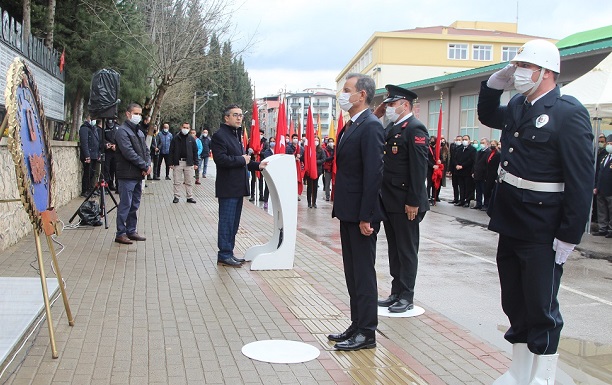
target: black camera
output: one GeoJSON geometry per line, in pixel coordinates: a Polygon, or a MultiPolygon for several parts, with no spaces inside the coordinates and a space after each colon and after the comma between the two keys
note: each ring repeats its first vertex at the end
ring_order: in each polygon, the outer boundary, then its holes
{"type": "Polygon", "coordinates": [[[120,102],[118,98],[120,82],[120,74],[112,69],[103,69],[94,73],[91,84],[89,102],[87,107],[92,119],[113,119],[117,117],[117,107],[120,102]]]}

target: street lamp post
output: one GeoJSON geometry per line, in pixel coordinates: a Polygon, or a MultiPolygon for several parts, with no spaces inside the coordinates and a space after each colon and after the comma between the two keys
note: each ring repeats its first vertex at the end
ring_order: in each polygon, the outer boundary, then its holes
{"type": "Polygon", "coordinates": [[[196,130],[196,113],[202,109],[210,100],[213,97],[215,97],[219,95],[210,91],[196,91],[194,92],[193,101],[193,107],[192,124],[192,128],[196,130]],[[201,95],[205,97],[205,99],[201,106],[197,107],[197,95],[201,95]]]}

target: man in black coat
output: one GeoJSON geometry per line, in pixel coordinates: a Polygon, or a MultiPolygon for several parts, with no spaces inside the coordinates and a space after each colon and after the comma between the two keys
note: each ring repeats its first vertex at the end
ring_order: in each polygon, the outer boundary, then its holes
{"type": "Polygon", "coordinates": [[[142,122],[142,109],[140,105],[133,103],[127,107],[125,122],[118,128],[115,136],[118,150],[116,154],[117,162],[116,174],[120,200],[117,210],[117,229],[115,242],[123,244],[130,244],[134,241],[146,241],[145,237],[137,234],[137,212],[139,208],[142,192],[142,179],[152,172],[150,152],[146,145],[144,131],[145,126],[142,122]]]}
{"type": "Polygon", "coordinates": [[[374,98],[375,84],[372,78],[359,74],[348,74],[338,101],[341,108],[349,113],[350,118],[340,133],[336,153],[336,164],[337,168],[334,201],[332,215],[340,220],[340,232],[344,270],[348,292],[350,297],[351,324],[347,330],[341,333],[328,335],[328,339],[338,342],[334,347],[339,350],[355,350],[376,347],[375,333],[378,321],[377,316],[377,289],[375,263],[377,234],[380,228],[380,221],[385,218],[380,201],[380,188],[382,180],[383,162],[383,128],[380,122],[368,107],[374,98]]]}
{"type": "Polygon", "coordinates": [[[487,172],[487,161],[491,152],[489,146],[489,142],[487,138],[482,138],[480,142],[480,147],[476,154],[472,175],[476,193],[476,203],[471,209],[482,209],[483,205],[488,207],[488,200],[485,198],[483,203],[487,172]]]}
{"type": "Polygon", "coordinates": [[[234,256],[235,237],[239,227],[244,195],[249,197],[249,184],[247,171],[265,168],[265,162],[251,162],[251,157],[245,154],[245,149],[241,141],[240,129],[242,125],[243,114],[241,109],[236,103],[226,107],[223,113],[224,121],[211,139],[211,149],[217,170],[217,174],[215,182],[215,195],[218,199],[219,205],[218,240],[218,264],[235,267],[240,267],[245,260],[234,256]]]}
{"type": "Polygon", "coordinates": [[[469,135],[463,135],[462,140],[462,144],[455,151],[454,173],[457,177],[459,192],[459,202],[455,203],[455,206],[469,207],[469,201],[473,198],[474,184],[472,175],[474,163],[476,158],[476,150],[470,143],[470,139],[469,135]]]}
{"type": "Polygon", "coordinates": [[[556,46],[547,40],[531,40],[521,47],[509,65],[482,82],[478,104],[478,119],[485,125],[502,130],[501,136],[502,148],[499,181],[489,211],[491,218],[488,228],[500,234],[496,258],[501,287],[502,307],[511,324],[504,337],[513,345],[513,361],[508,371],[493,384],[536,384],[554,383],[558,345],[563,324],[557,297],[564,264],[583,234],[589,215],[594,179],[593,154],[593,135],[588,112],[580,102],[571,96],[561,95],[556,80],[560,71],[560,55],[556,46]],[[518,92],[505,107],[500,104],[504,89],[516,88],[518,92]]]}
{"type": "Polygon", "coordinates": [[[178,203],[179,201],[181,187],[185,185],[186,199],[187,203],[196,203],[193,194],[194,170],[197,170],[198,156],[198,148],[194,136],[190,135],[190,123],[184,122],[181,127],[181,130],[175,135],[170,144],[170,166],[173,171],[173,195],[174,193],[173,203],[178,203]]]}
{"type": "Polygon", "coordinates": [[[390,123],[385,130],[384,168],[381,195],[387,218],[384,223],[388,246],[390,274],[393,278],[390,297],[378,301],[378,306],[387,307],[390,313],[401,313],[413,309],[414,291],[418,266],[419,224],[429,209],[429,205],[425,183],[427,179],[429,144],[429,137],[427,129],[412,113],[413,102],[418,97],[414,92],[392,85],[387,85],[388,96],[374,113],[381,116],[384,110],[390,123]]]}
{"type": "Polygon", "coordinates": [[[598,221],[599,231],[592,234],[596,236],[604,236],[607,238],[612,238],[612,135],[608,135],[606,139],[606,144],[604,148],[606,155],[603,157],[598,165],[598,169],[595,192],[597,199],[598,221]]]}
{"type": "Polygon", "coordinates": [[[101,155],[101,133],[99,128],[95,125],[95,121],[92,122],[89,115],[79,129],[80,159],[83,166],[81,196],[85,197],[89,195],[95,184],[95,177],[96,167],[101,155]]]}

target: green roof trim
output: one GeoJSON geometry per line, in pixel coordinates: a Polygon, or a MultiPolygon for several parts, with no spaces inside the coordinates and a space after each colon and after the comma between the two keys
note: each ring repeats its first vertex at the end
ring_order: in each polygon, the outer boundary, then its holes
{"type": "Polygon", "coordinates": [[[568,47],[573,46],[594,42],[600,40],[612,38],[612,25],[576,33],[564,38],[556,43],[557,47],[560,49],[568,47]]]}
{"type": "MultiPolygon", "coordinates": [[[[506,66],[508,62],[504,62],[471,69],[440,76],[403,84],[398,86],[409,89],[416,89],[431,85],[448,82],[456,80],[472,78],[485,73],[491,73],[506,66]]],[[[608,49],[612,51],[612,36],[609,36],[608,38],[575,46],[570,46],[559,49],[561,57],[567,57],[591,51],[608,49]]],[[[386,89],[382,88],[375,91],[375,96],[386,93],[386,89]]]]}

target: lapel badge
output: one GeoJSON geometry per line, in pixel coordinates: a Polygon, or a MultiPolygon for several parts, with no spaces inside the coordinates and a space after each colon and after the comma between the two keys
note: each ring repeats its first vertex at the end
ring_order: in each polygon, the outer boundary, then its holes
{"type": "Polygon", "coordinates": [[[397,138],[401,137],[401,133],[399,133],[394,136],[396,138],[397,138]]]}
{"type": "Polygon", "coordinates": [[[394,155],[398,153],[398,147],[396,146],[392,146],[392,152],[394,155]]]}
{"type": "Polygon", "coordinates": [[[542,114],[536,119],[536,123],[535,124],[536,128],[540,128],[547,124],[549,120],[549,116],[546,114],[542,114]]]}

